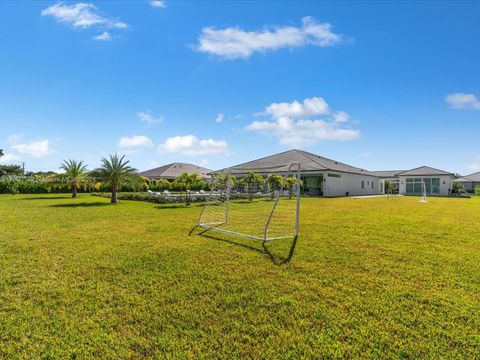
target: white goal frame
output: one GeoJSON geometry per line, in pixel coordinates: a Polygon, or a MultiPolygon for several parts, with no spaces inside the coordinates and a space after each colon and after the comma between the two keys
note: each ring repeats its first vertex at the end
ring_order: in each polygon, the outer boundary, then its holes
{"type": "Polygon", "coordinates": [[[295,241],[299,234],[300,205],[301,187],[301,167],[300,163],[292,163],[268,168],[267,167],[261,168],[261,172],[257,170],[260,175],[276,174],[294,177],[298,181],[292,187],[291,193],[295,198],[290,200],[295,201],[294,233],[286,235],[269,237],[269,227],[278,205],[280,198],[286,190],[285,184],[280,191],[274,191],[274,199],[272,207],[264,224],[263,231],[263,236],[258,236],[239,231],[223,228],[222,226],[228,225],[230,218],[229,209],[231,198],[232,187],[231,180],[231,176],[240,173],[256,169],[240,168],[234,168],[235,173],[233,175],[231,170],[227,170],[227,184],[225,194],[223,220],[214,222],[204,222],[203,217],[206,210],[212,201],[218,201],[218,193],[214,193],[213,187],[203,207],[196,226],[209,230],[260,241],[264,243],[275,240],[284,239],[293,237],[295,241]],[[276,172],[275,170],[283,167],[285,170],[276,172]]]}

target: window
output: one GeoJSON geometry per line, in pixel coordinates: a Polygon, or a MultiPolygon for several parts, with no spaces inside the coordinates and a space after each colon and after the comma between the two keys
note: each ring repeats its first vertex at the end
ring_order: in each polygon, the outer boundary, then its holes
{"type": "Polygon", "coordinates": [[[440,192],[440,179],[438,178],[432,178],[431,181],[431,186],[432,194],[439,194],[440,192]]]}
{"type": "Polygon", "coordinates": [[[365,186],[365,184],[363,180],[362,179],[361,186],[363,190],[365,186]]]}
{"type": "Polygon", "coordinates": [[[373,191],[374,187],[374,183],[372,180],[371,184],[371,188],[373,191]]]}

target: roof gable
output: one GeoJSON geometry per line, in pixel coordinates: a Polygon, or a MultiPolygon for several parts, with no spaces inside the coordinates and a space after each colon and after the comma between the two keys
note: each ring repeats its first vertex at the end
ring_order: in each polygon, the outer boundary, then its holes
{"type": "Polygon", "coordinates": [[[327,170],[366,175],[375,176],[374,174],[364,169],[355,167],[333,160],[310,153],[305,151],[293,149],[288,151],[258,159],[231,167],[219,171],[224,171],[228,170],[239,173],[247,169],[255,171],[263,170],[267,173],[270,168],[272,173],[276,168],[294,163],[301,163],[301,172],[308,171],[325,171],[327,170]]]}
{"type": "Polygon", "coordinates": [[[423,176],[444,175],[449,175],[454,176],[454,174],[450,172],[448,172],[434,168],[427,166],[422,166],[417,168],[402,172],[397,174],[397,176],[423,176]]]}
{"type": "Polygon", "coordinates": [[[160,167],[144,171],[138,174],[147,177],[155,177],[169,179],[173,179],[185,172],[190,174],[195,173],[199,174],[202,178],[207,178],[211,177],[207,174],[211,172],[211,169],[204,168],[194,164],[182,163],[175,162],[175,163],[168,164],[160,167]]]}

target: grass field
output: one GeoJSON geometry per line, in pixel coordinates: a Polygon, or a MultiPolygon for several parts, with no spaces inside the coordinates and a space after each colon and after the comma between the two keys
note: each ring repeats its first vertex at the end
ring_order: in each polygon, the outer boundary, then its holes
{"type": "Polygon", "coordinates": [[[201,210],[197,203],[188,208],[125,201],[111,206],[107,199],[85,195],[73,200],[66,195],[0,195],[0,357],[91,358],[290,358],[336,357],[471,358],[480,357],[480,199],[429,199],[429,203],[418,203],[419,198],[405,197],[389,201],[384,198],[360,199],[301,199],[301,233],[292,262],[286,265],[278,265],[288,254],[291,243],[284,241],[268,244],[269,254],[257,243],[220,234],[188,235],[201,210]]]}

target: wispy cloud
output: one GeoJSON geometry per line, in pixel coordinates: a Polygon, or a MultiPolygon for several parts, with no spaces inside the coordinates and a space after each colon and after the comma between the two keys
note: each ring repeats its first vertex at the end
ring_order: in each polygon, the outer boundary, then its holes
{"type": "Polygon", "coordinates": [[[43,140],[33,141],[29,143],[25,143],[15,144],[11,147],[22,154],[28,154],[34,157],[39,157],[51,154],[54,151],[50,147],[50,143],[47,139],[43,140]]]}
{"type": "Polygon", "coordinates": [[[137,112],[137,117],[140,121],[148,126],[153,126],[161,123],[165,120],[163,116],[154,117],[150,112],[137,112]]]}
{"type": "Polygon", "coordinates": [[[224,121],[225,115],[223,113],[219,113],[217,114],[215,119],[216,123],[221,123],[224,121]]]}
{"type": "Polygon", "coordinates": [[[168,5],[166,5],[166,0],[150,0],[149,2],[152,7],[157,8],[164,8],[168,5]]]}
{"type": "Polygon", "coordinates": [[[158,147],[158,151],[162,153],[179,153],[185,155],[195,156],[210,155],[226,155],[228,152],[228,144],[224,140],[203,139],[203,140],[193,135],[187,135],[183,136],[176,136],[168,138],[165,142],[158,147]]]}
{"type": "Polygon", "coordinates": [[[7,164],[17,162],[21,160],[20,156],[17,155],[12,153],[5,153],[4,155],[0,157],[0,163],[3,164],[7,164]]]}
{"type": "Polygon", "coordinates": [[[112,39],[111,35],[108,31],[104,31],[103,33],[99,35],[94,37],[94,40],[103,41],[111,41],[112,39]]]}
{"type": "Polygon", "coordinates": [[[269,114],[272,119],[264,121],[254,121],[245,128],[246,130],[260,133],[267,136],[271,136],[279,139],[280,144],[292,147],[302,147],[312,145],[325,140],[335,140],[340,141],[353,140],[359,138],[361,134],[360,130],[351,127],[348,123],[349,118],[345,112],[332,112],[327,102],[322,97],[314,97],[303,100],[303,102],[294,101],[290,103],[273,103],[265,108],[265,111],[260,114],[269,114]]]}
{"type": "MultiPolygon", "coordinates": [[[[97,7],[90,3],[78,3],[70,5],[60,2],[45,8],[41,13],[42,16],[47,16],[55,18],[57,21],[76,28],[87,29],[87,28],[108,29],[125,29],[130,26],[125,22],[117,19],[110,18],[100,15],[97,7]]],[[[105,31],[99,35],[94,37],[95,40],[103,41],[112,40],[111,34],[107,31],[105,31]]]]}
{"type": "Polygon", "coordinates": [[[480,110],[480,101],[474,94],[460,93],[454,93],[446,96],[445,100],[449,104],[451,108],[456,109],[463,109],[480,110]]]}
{"type": "Polygon", "coordinates": [[[153,147],[153,143],[151,139],[148,137],[140,135],[133,135],[135,136],[127,137],[123,137],[119,139],[118,146],[121,148],[126,148],[145,147],[153,147]]]}
{"type": "Polygon", "coordinates": [[[304,17],[302,20],[302,25],[298,27],[292,26],[279,26],[271,28],[267,28],[257,31],[246,31],[238,27],[232,27],[221,29],[210,27],[203,28],[196,47],[198,51],[214,55],[224,59],[236,59],[240,58],[244,59],[249,58],[254,52],[261,52],[274,51],[283,48],[296,48],[310,45],[322,47],[333,46],[341,43],[344,39],[343,35],[333,33],[331,24],[318,22],[312,17],[304,17]]]}

